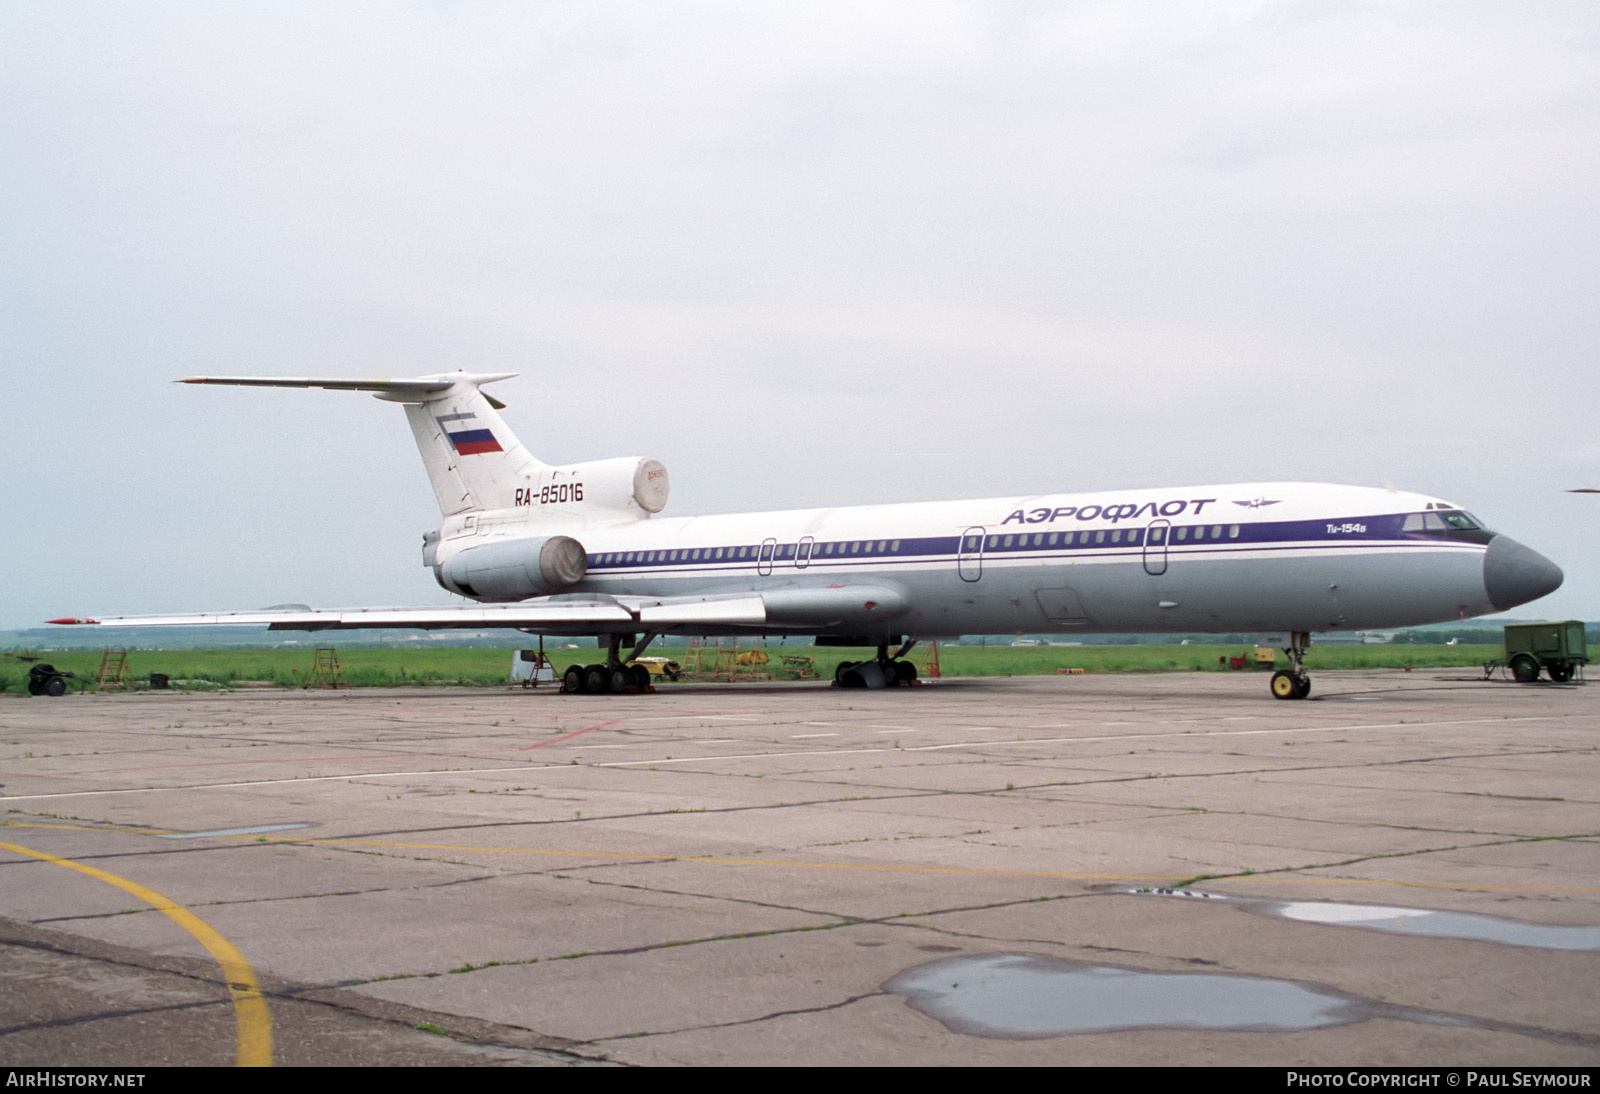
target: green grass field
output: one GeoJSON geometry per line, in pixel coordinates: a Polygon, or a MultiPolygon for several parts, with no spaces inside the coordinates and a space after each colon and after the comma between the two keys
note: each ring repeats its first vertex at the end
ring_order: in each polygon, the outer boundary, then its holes
{"type": "MultiPolygon", "coordinates": [[[[945,646],[938,648],[942,671],[947,676],[1043,675],[1076,668],[1089,672],[1231,671],[1218,660],[1246,652],[1238,645],[1149,645],[1057,647],[945,646]]],[[[128,678],[143,687],[152,673],[164,673],[180,688],[211,688],[268,684],[298,688],[313,666],[312,648],[236,650],[128,651],[128,678]]],[[[355,687],[377,686],[500,685],[507,681],[512,650],[437,648],[403,650],[350,648],[338,650],[344,684],[355,687]]],[[[1311,670],[1476,667],[1501,654],[1498,645],[1331,645],[1313,647],[1306,662],[1311,670]]],[[[70,690],[91,686],[102,657],[99,652],[65,651],[29,654],[79,676],[70,690]]],[[[838,661],[870,659],[873,650],[782,646],[783,655],[813,658],[818,675],[829,680],[838,661]]],[[[0,657],[0,694],[26,696],[27,663],[10,654],[0,657]]],[[[548,651],[559,673],[570,664],[598,662],[604,654],[593,648],[548,651]]],[[[774,678],[787,678],[775,647],[769,648],[770,664],[761,668],[774,678]]],[[[688,650],[651,648],[648,653],[687,662],[688,650]]],[[[914,649],[911,659],[920,661],[927,651],[914,649]]]]}

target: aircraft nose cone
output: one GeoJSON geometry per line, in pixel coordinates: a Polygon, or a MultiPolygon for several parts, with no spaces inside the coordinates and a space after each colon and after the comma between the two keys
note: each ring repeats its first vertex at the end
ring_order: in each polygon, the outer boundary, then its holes
{"type": "Polygon", "coordinates": [[[1564,575],[1560,568],[1540,554],[1504,535],[1496,535],[1489,543],[1484,560],[1484,579],[1487,596],[1497,611],[1505,611],[1553,592],[1563,583],[1564,575]]]}

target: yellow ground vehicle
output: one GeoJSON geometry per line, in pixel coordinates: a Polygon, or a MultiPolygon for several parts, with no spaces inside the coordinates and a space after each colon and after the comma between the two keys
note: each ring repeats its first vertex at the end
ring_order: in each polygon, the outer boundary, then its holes
{"type": "Polygon", "coordinates": [[[640,657],[628,663],[644,668],[653,677],[661,677],[670,681],[677,681],[681,672],[680,664],[665,657],[640,657]]]}

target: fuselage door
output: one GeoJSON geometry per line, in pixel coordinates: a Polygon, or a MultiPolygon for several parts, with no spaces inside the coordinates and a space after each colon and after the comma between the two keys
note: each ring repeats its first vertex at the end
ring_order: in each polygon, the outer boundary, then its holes
{"type": "Polygon", "coordinates": [[[982,555],[986,532],[983,526],[975,526],[967,529],[961,536],[958,551],[958,569],[961,580],[969,582],[977,582],[982,577],[982,555]]]}
{"type": "Polygon", "coordinates": [[[803,568],[808,567],[814,545],[814,537],[806,536],[800,539],[797,546],[795,557],[795,568],[803,568]]]}
{"type": "Polygon", "coordinates": [[[1167,566],[1167,543],[1170,533],[1170,522],[1165,520],[1155,520],[1148,527],[1144,545],[1143,562],[1146,572],[1151,575],[1163,575],[1167,566]]]}
{"type": "Polygon", "coordinates": [[[762,575],[770,575],[773,567],[773,560],[777,543],[776,538],[767,538],[761,542],[758,559],[758,573],[762,575]]]}

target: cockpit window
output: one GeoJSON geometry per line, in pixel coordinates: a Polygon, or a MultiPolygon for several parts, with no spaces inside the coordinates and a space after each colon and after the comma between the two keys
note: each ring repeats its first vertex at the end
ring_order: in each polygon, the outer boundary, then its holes
{"type": "Polygon", "coordinates": [[[1481,522],[1465,511],[1440,509],[1408,514],[1404,518],[1402,530],[1407,533],[1443,536],[1447,538],[1465,538],[1473,542],[1486,542],[1492,535],[1481,522]]]}

